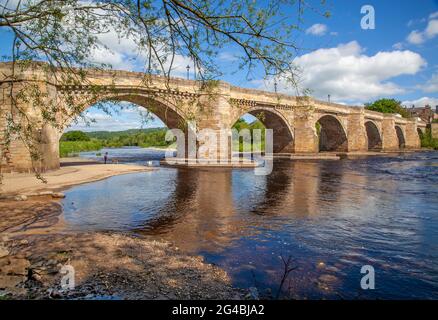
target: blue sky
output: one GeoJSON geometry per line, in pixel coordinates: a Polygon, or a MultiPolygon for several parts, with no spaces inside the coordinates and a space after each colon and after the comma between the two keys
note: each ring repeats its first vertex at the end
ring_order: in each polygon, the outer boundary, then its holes
{"type": "MultiPolygon", "coordinates": [[[[324,9],[330,10],[331,18],[325,18],[309,10],[305,13],[300,33],[296,34],[296,40],[301,49],[295,62],[302,70],[301,82],[302,88],[310,89],[313,97],[326,100],[329,93],[332,101],[353,105],[358,105],[384,97],[395,98],[409,105],[413,104],[420,106],[425,104],[438,105],[438,0],[404,0],[400,1],[388,0],[373,1],[367,0],[328,0],[324,9]],[[365,30],[361,29],[361,8],[365,5],[372,5],[375,11],[375,30],[365,30]]],[[[102,35],[102,42],[111,47],[111,53],[104,50],[96,51],[90,59],[100,62],[109,62],[116,69],[141,70],[140,65],[136,60],[135,49],[131,41],[124,39],[119,40],[112,34],[102,35]]],[[[234,56],[235,48],[224,48],[217,62],[224,73],[221,79],[238,86],[256,88],[264,90],[273,90],[273,80],[263,80],[262,74],[255,74],[252,79],[248,80],[245,72],[230,73],[238,67],[234,56]]],[[[73,129],[94,130],[119,130],[141,126],[140,116],[129,109],[111,117],[94,108],[89,108],[89,114],[96,119],[97,123],[88,128],[82,124],[74,125],[73,129]]],[[[177,60],[174,76],[186,77],[185,66],[191,61],[181,55],[177,60]]],[[[12,37],[6,32],[0,30],[1,44],[0,52],[3,54],[12,37]]],[[[283,86],[280,80],[279,90],[286,93],[295,94],[294,90],[283,86]]],[[[146,125],[151,127],[164,125],[156,119],[146,125]]],[[[314,0],[315,6],[320,1],[314,0]]]]}

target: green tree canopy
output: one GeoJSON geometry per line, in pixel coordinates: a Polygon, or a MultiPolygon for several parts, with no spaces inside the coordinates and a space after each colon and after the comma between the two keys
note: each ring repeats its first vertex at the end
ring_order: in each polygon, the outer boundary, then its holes
{"type": "Polygon", "coordinates": [[[61,138],[61,141],[90,141],[90,140],[89,136],[85,133],[81,131],[77,130],[79,131],[70,131],[63,134],[61,138]]]}
{"type": "Polygon", "coordinates": [[[409,113],[407,111],[401,104],[401,102],[394,99],[390,99],[385,98],[374,101],[373,103],[369,103],[365,104],[365,109],[379,112],[384,113],[396,113],[401,115],[401,116],[406,118],[409,117],[409,113]]]}

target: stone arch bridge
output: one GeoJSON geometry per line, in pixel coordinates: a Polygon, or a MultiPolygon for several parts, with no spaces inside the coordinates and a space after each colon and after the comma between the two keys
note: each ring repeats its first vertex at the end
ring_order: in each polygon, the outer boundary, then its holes
{"type": "MultiPolygon", "coordinates": [[[[169,79],[159,76],[148,76],[143,73],[120,71],[88,70],[80,83],[66,84],[47,72],[44,63],[35,63],[34,67],[19,71],[15,70],[12,78],[12,63],[0,63],[0,108],[2,109],[0,121],[0,145],[3,162],[1,167],[3,172],[20,171],[28,171],[33,167],[42,170],[59,168],[59,140],[64,128],[71,122],[75,114],[100,101],[112,100],[130,102],[146,108],[156,115],[170,128],[188,128],[184,125],[189,121],[196,124],[197,130],[208,128],[218,132],[222,129],[230,129],[239,118],[246,113],[257,116],[267,128],[273,129],[274,153],[290,153],[305,154],[329,151],[335,152],[374,151],[394,151],[402,149],[415,149],[420,147],[419,133],[425,130],[426,124],[417,119],[406,119],[396,115],[368,111],[363,108],[319,101],[309,97],[299,97],[237,87],[224,82],[209,82],[202,85],[197,81],[174,78],[169,79]],[[8,147],[4,141],[4,132],[6,124],[5,114],[12,109],[14,115],[30,119],[36,126],[37,146],[42,156],[34,161],[28,149],[19,139],[12,139],[8,147]],[[34,103],[20,97],[27,88],[38,88],[42,102],[38,107],[34,103]],[[54,127],[42,118],[42,109],[49,106],[57,112],[56,118],[59,125],[54,127]],[[15,110],[15,106],[19,106],[20,112],[15,110]],[[16,105],[12,104],[11,99],[15,99],[16,105]]],[[[225,152],[219,147],[217,152],[225,152]]]]}

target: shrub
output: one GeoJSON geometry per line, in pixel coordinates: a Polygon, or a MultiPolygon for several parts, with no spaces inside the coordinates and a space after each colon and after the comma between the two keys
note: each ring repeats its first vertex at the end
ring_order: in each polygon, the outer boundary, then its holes
{"type": "Polygon", "coordinates": [[[408,111],[404,108],[401,106],[401,102],[394,99],[379,99],[372,103],[369,103],[365,104],[365,109],[373,111],[375,111],[383,113],[395,113],[399,114],[403,117],[408,118],[410,115],[408,111]]]}
{"type": "Polygon", "coordinates": [[[61,141],[90,141],[90,139],[87,134],[81,131],[71,131],[64,133],[61,138],[61,141]]]}
{"type": "Polygon", "coordinates": [[[432,138],[431,131],[430,129],[426,129],[426,133],[421,136],[421,147],[428,148],[432,148],[436,150],[438,150],[438,139],[436,139],[432,138]]]}

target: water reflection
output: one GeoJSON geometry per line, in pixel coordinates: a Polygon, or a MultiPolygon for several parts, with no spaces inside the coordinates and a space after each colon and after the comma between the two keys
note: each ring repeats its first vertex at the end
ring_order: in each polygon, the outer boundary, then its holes
{"type": "Polygon", "coordinates": [[[438,153],[404,155],[404,159],[396,158],[371,158],[355,160],[311,162],[277,161],[271,176],[255,176],[251,170],[207,169],[179,169],[161,168],[152,172],[120,176],[70,189],[64,202],[65,217],[71,229],[122,230],[175,242],[183,250],[203,255],[208,261],[219,264],[230,272],[237,286],[256,286],[261,290],[269,289],[275,291],[278,284],[282,266],[279,257],[291,255],[298,268],[294,273],[288,286],[292,297],[329,298],[405,298],[409,297],[438,298],[438,166],[438,153]],[[376,270],[376,290],[367,292],[360,289],[360,267],[365,264],[372,264],[376,270]]]}

